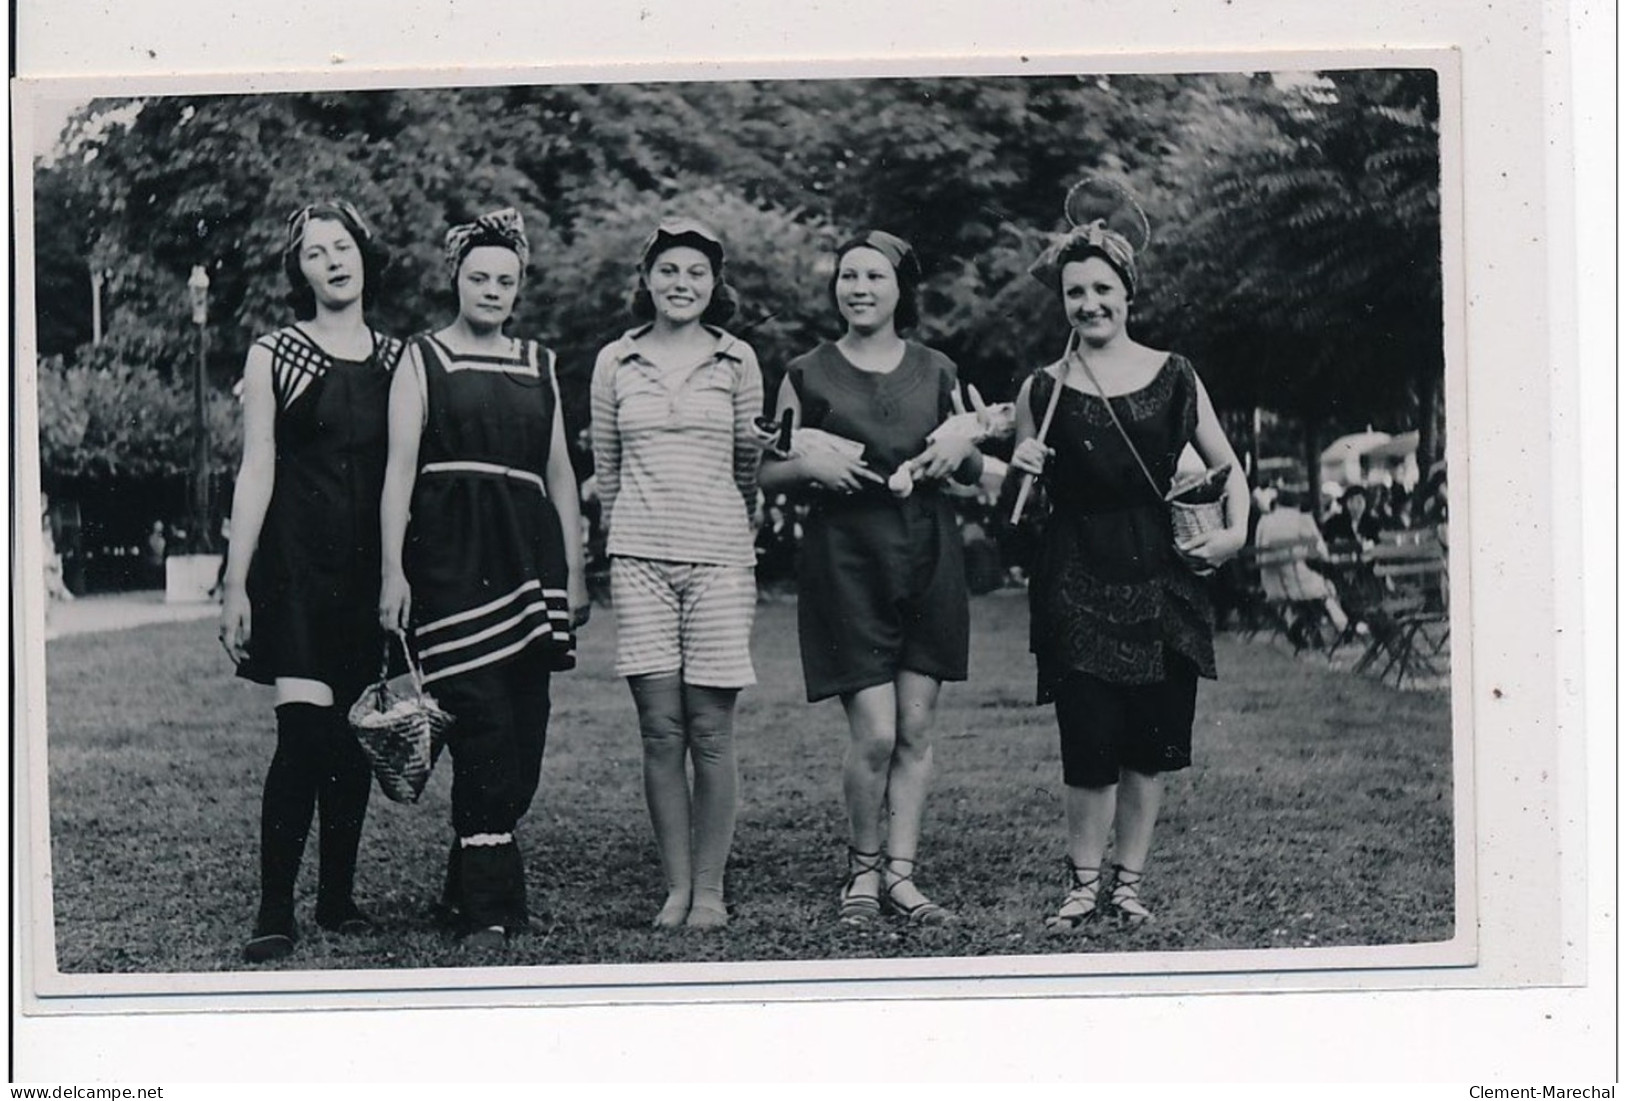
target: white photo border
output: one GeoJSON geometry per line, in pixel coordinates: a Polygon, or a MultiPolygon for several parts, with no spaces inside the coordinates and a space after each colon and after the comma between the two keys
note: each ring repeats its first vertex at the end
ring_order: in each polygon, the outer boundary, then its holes
{"type": "MultiPolygon", "coordinates": [[[[1566,165],[1546,165],[1535,146],[1549,129],[1561,129],[1543,106],[1534,124],[1517,114],[1487,138],[1482,120],[1468,128],[1463,157],[1470,169],[1493,168],[1522,157],[1537,162],[1512,173],[1514,183],[1502,186],[1475,170],[1461,209],[1471,263],[1467,280],[1472,307],[1462,332],[1447,340],[1454,352],[1461,343],[1475,359],[1504,362],[1510,352],[1535,352],[1532,363],[1545,364],[1548,354],[1555,370],[1529,378],[1494,382],[1497,393],[1481,397],[1484,387],[1475,381],[1470,398],[1452,387],[1449,396],[1451,463],[1459,469],[1457,447],[1473,453],[1470,512],[1475,529],[1473,543],[1501,553],[1486,568],[1478,567],[1479,607],[1506,604],[1514,623],[1499,615],[1492,624],[1473,623],[1476,674],[1464,693],[1459,678],[1456,685],[1458,753],[1463,705],[1480,704],[1477,756],[1480,818],[1495,825],[1481,828],[1471,859],[1458,865],[1458,871],[1476,867],[1486,883],[1502,889],[1509,874],[1519,873],[1518,894],[1534,900],[1529,906],[1503,908],[1504,898],[1489,890],[1480,920],[1483,933],[1478,971],[1497,985],[1526,982],[1574,984],[1585,981],[1588,940],[1595,950],[1596,940],[1586,897],[1585,786],[1577,769],[1589,758],[1579,730],[1584,701],[1573,680],[1583,667],[1577,623],[1581,606],[1577,571],[1556,569],[1558,553],[1567,567],[1578,555],[1576,544],[1564,528],[1578,525],[1578,503],[1562,491],[1553,494],[1561,511],[1556,522],[1518,512],[1528,506],[1530,490],[1554,489],[1550,469],[1555,462],[1571,474],[1579,463],[1569,451],[1535,432],[1533,468],[1503,477],[1502,463],[1484,459],[1485,447],[1517,445],[1522,437],[1510,428],[1521,420],[1528,426],[1532,412],[1547,410],[1553,423],[1573,423],[1580,389],[1574,368],[1575,342],[1562,330],[1564,292],[1573,293],[1573,275],[1563,265],[1571,260],[1572,224],[1561,201],[1563,188],[1553,170],[1566,173],[1566,165]],[[1505,346],[1495,333],[1485,334],[1484,318],[1512,292],[1503,254],[1474,248],[1499,225],[1517,224],[1506,212],[1527,204],[1531,186],[1546,216],[1532,220],[1548,232],[1534,235],[1548,250],[1535,249],[1551,267],[1541,267],[1545,298],[1533,312],[1525,305],[1523,321],[1537,331],[1505,346]],[[1537,767],[1548,762],[1538,751],[1510,752],[1500,737],[1513,735],[1520,728],[1542,732],[1554,766],[1550,772],[1537,767]],[[1504,554],[1517,539],[1520,569],[1511,570],[1513,584],[1532,575],[1538,583],[1514,597],[1508,594],[1504,554]],[[1540,623],[1549,618],[1564,626],[1553,632],[1556,652],[1541,646],[1543,635],[1529,636],[1528,609],[1532,606],[1540,623]],[[1532,781],[1537,796],[1518,804],[1523,792],[1509,793],[1508,786],[1532,781]],[[1520,838],[1518,827],[1538,818],[1547,824],[1542,830],[1520,838]],[[1475,212],[1480,187],[1495,197],[1475,212]],[[1553,916],[1559,932],[1548,940],[1549,927],[1540,917],[1553,916]],[[1511,502],[1497,506],[1496,495],[1509,491],[1511,502]],[[1530,928],[1543,933],[1531,952],[1530,928]],[[1558,691],[1558,669],[1563,669],[1562,691],[1558,691]],[[1495,698],[1495,707],[1484,706],[1485,698],[1495,698]],[[1548,182],[1555,194],[1538,185],[1548,182]],[[1489,728],[1498,736],[1485,739],[1489,728]],[[1543,572],[1548,584],[1538,584],[1543,572]]],[[[1469,117],[1481,101],[1485,112],[1495,111],[1496,98],[1484,91],[1488,30],[1482,43],[1458,22],[1441,33],[1423,37],[1432,45],[1454,41],[1461,44],[1469,117]]],[[[1081,59],[1076,67],[1094,71],[1196,71],[1204,68],[1201,54],[1156,54],[1081,59]]],[[[1502,74],[1505,96],[1532,92],[1541,103],[1561,95],[1568,73],[1559,63],[1534,64],[1543,86],[1531,90],[1526,68],[1502,74]]],[[[1535,17],[1537,42],[1544,34],[1563,33],[1561,3],[1505,5],[1535,17]]],[[[303,75],[241,77],[236,90],[273,91],[304,84],[318,71],[311,68],[303,75]]],[[[728,61],[721,71],[706,63],[697,66],[731,78],[770,77],[779,62],[728,61]]],[[[507,83],[514,75],[488,82],[487,73],[464,69],[435,74],[446,84],[507,83]]],[[[399,74],[346,74],[347,87],[388,86],[399,74]]],[[[800,74],[853,75],[868,63],[835,63],[827,70],[797,63],[800,74]]],[[[939,75],[947,75],[940,60],[885,62],[886,74],[906,73],[914,63],[939,75]]],[[[1199,24],[1218,25],[1220,17],[1236,14],[1200,4],[1187,6],[1199,24]]],[[[1446,227],[1451,225],[1451,180],[1467,183],[1468,173],[1451,173],[1448,160],[1443,173],[1446,227]]],[[[1250,55],[1245,68],[1297,68],[1270,53],[1250,55]]],[[[667,66],[637,67],[637,75],[614,79],[676,79],[667,66]]],[[[569,67],[541,72],[527,69],[523,82],[566,80],[569,67]]],[[[1306,36],[1317,43],[1362,37],[1345,25],[1339,31],[1306,36]]],[[[1393,58],[1391,52],[1341,52],[1339,61],[1353,57],[1393,58]]],[[[14,422],[26,436],[25,411],[23,402],[14,413],[14,422]]],[[[1452,269],[1448,253],[1453,235],[1446,229],[1446,286],[1452,269]]],[[[28,7],[19,14],[19,31],[30,28],[28,7]]],[[[295,53],[308,65],[310,49],[302,48],[295,53]]],[[[1561,159],[1562,140],[1552,139],[1560,150],[1546,154],[1561,159]]],[[[19,469],[19,485],[26,484],[29,470],[19,469]]],[[[699,77],[699,71],[680,67],[687,78],[699,77]]],[[[23,620],[21,641],[27,640],[29,619],[23,620]]],[[[1469,662],[1457,659],[1458,679],[1469,662]]],[[[1446,317],[1452,317],[1451,298],[1447,295],[1446,317]]],[[[1387,43],[1406,37],[1382,34],[1387,43]]],[[[115,79],[105,94],[117,94],[115,79]]],[[[24,597],[24,614],[33,613],[24,597]]],[[[1419,27],[1410,24],[1414,42],[1419,27]]],[[[1262,5],[1279,11],[1283,4],[1262,5]]],[[[603,68],[590,67],[603,79],[603,68]]],[[[22,525],[24,540],[31,525],[22,525]]],[[[1527,738],[1538,747],[1542,738],[1527,738]]],[[[1592,883],[1593,890],[1611,884],[1592,883]]],[[[1409,999],[1389,997],[1396,1004],[1409,999]]],[[[1519,42],[1529,45],[1527,32],[1519,42]]]]}

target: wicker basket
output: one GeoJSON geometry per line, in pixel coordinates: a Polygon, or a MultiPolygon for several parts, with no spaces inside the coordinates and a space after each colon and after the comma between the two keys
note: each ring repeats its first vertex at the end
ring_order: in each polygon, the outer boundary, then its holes
{"type": "Polygon", "coordinates": [[[403,687],[393,687],[388,677],[386,640],[385,668],[379,681],[368,687],[349,710],[348,721],[370,763],[381,790],[392,801],[409,804],[418,801],[443,746],[444,735],[453,720],[423,688],[421,671],[404,637],[397,635],[407,660],[411,680],[403,687]]]}
{"type": "Polygon", "coordinates": [[[1185,544],[1204,534],[1223,529],[1226,525],[1226,515],[1224,502],[1187,503],[1180,501],[1169,501],[1169,505],[1174,537],[1177,544],[1185,544]]]}
{"type": "Polygon", "coordinates": [[[1182,545],[1204,534],[1226,527],[1225,488],[1230,469],[1229,463],[1218,467],[1175,480],[1165,499],[1169,506],[1175,542],[1182,545]]]}

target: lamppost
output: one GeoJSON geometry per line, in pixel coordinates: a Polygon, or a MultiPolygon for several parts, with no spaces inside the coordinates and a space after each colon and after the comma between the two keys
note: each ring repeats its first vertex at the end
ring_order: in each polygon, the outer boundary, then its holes
{"type": "Polygon", "coordinates": [[[209,489],[208,468],[208,445],[205,415],[205,392],[209,277],[203,265],[194,265],[187,283],[192,311],[192,321],[198,327],[197,360],[194,380],[193,475],[192,525],[194,546],[198,552],[206,551],[213,543],[208,526],[209,489]]]}

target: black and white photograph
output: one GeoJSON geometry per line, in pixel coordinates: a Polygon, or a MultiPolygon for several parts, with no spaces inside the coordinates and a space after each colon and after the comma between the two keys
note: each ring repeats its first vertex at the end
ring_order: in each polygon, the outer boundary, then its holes
{"type": "Polygon", "coordinates": [[[40,535],[26,562],[44,636],[43,776],[25,888],[48,889],[49,925],[31,936],[39,991],[163,993],[178,976],[231,976],[224,990],[285,990],[445,969],[415,982],[565,989],[605,983],[1037,976],[1468,966],[1475,961],[1470,744],[1463,703],[1465,566],[1450,500],[1462,364],[1448,352],[1441,122],[1455,110],[1451,67],[1397,54],[1389,65],[375,88],[32,97],[30,374],[37,481],[20,492],[40,535]]]}
{"type": "Polygon", "coordinates": [[[12,814],[12,1077],[163,1088],[165,1096],[237,1096],[233,1082],[375,1083],[408,1097],[450,1081],[1114,1081],[1389,1081],[1582,1086],[1617,1078],[1617,750],[1612,728],[1614,303],[1612,9],[1558,0],[882,5],[383,3],[190,5],[19,0],[12,53],[12,814]]]}

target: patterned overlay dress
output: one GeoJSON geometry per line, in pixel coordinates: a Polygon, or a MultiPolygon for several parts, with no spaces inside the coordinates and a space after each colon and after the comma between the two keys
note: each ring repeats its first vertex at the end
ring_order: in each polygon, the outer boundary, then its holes
{"type": "MultiPolygon", "coordinates": [[[[1213,611],[1204,585],[1177,557],[1167,505],[1151,492],[1099,395],[1064,388],[1047,441],[1055,453],[1044,475],[1050,505],[1030,586],[1032,650],[1038,658],[1038,702],[1051,702],[1057,679],[1074,669],[1118,685],[1149,684],[1164,680],[1168,650],[1188,658],[1202,677],[1214,678],[1213,611]]],[[[1197,380],[1189,360],[1171,354],[1152,381],[1141,390],[1109,399],[1159,485],[1170,484],[1179,455],[1194,435],[1197,416],[1197,380]]],[[[1037,411],[1045,409],[1057,380],[1047,369],[1034,373],[1029,405],[1037,411]]]]}

